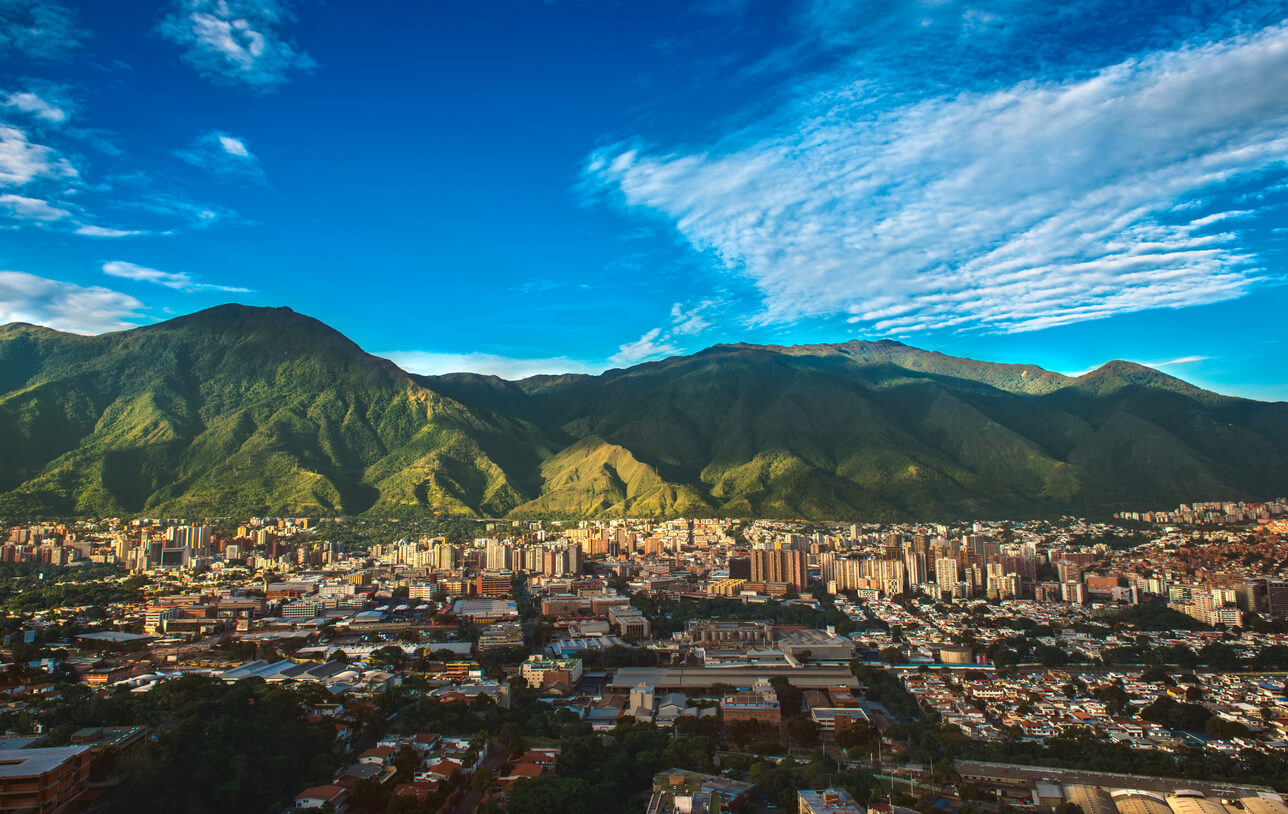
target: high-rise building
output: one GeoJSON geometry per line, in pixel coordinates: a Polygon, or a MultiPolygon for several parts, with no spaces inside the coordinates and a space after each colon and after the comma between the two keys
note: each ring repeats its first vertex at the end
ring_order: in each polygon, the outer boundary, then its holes
{"type": "Polygon", "coordinates": [[[1271,579],[1266,581],[1266,605],[1268,613],[1272,616],[1288,616],[1288,580],[1278,579],[1271,579]]]}
{"type": "Polygon", "coordinates": [[[511,547],[506,543],[499,540],[491,540],[486,544],[485,555],[485,563],[484,568],[491,571],[505,571],[511,569],[511,547]]]}
{"type": "MultiPolygon", "coordinates": [[[[914,548],[905,552],[904,559],[905,572],[909,587],[924,584],[928,579],[927,557],[924,552],[916,549],[914,543],[914,548]]],[[[922,535],[918,535],[924,540],[927,539],[922,535]]]]}
{"type": "Polygon", "coordinates": [[[751,557],[751,581],[757,583],[779,583],[786,584],[789,590],[799,592],[805,589],[807,582],[807,570],[806,555],[803,551],[793,550],[754,550],[751,557]]]}
{"type": "Polygon", "coordinates": [[[940,558],[935,561],[935,572],[936,582],[941,591],[952,591],[954,586],[958,581],[958,563],[956,559],[952,558],[940,558]]]}
{"type": "Polygon", "coordinates": [[[729,578],[734,579],[745,579],[750,580],[751,576],[751,563],[750,558],[742,556],[736,556],[728,558],[728,564],[729,578]]]}

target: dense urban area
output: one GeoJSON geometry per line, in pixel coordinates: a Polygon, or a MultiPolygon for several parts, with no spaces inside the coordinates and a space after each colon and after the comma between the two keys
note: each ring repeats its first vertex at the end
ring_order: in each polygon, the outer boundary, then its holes
{"type": "Polygon", "coordinates": [[[590,812],[824,814],[1038,811],[1078,814],[1288,814],[1288,516],[1288,499],[1259,503],[1196,503],[1168,511],[1122,512],[1109,524],[1076,519],[945,524],[858,524],[721,519],[565,521],[393,520],[338,518],[148,518],[5,523],[0,558],[5,663],[0,684],[0,811],[385,812],[581,814],[590,812]]]}

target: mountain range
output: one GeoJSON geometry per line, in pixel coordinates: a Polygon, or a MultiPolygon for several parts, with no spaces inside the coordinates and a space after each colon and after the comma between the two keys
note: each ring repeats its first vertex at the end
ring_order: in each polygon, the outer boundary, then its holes
{"type": "Polygon", "coordinates": [[[1051,516],[1167,507],[1195,499],[1262,499],[1288,492],[1288,405],[1221,396],[1140,365],[1117,360],[1076,378],[1028,365],[996,364],[946,356],[890,341],[798,346],[728,345],[595,375],[536,376],[515,382],[472,373],[420,377],[370,354],[323,323],[286,309],[226,305],[145,327],[91,337],[25,324],[0,326],[0,516],[269,514],[407,516],[432,512],[481,516],[551,517],[713,515],[881,520],[1051,516]]]}

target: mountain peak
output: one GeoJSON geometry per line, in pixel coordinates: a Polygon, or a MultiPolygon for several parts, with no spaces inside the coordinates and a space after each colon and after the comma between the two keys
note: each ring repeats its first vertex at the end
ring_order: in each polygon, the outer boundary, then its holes
{"type": "Polygon", "coordinates": [[[1103,395],[1130,386],[1136,386],[1167,390],[1202,399],[1221,399],[1226,397],[1203,389],[1149,366],[1126,360],[1112,360],[1089,372],[1073,379],[1071,385],[1083,389],[1090,389],[1103,395]]]}

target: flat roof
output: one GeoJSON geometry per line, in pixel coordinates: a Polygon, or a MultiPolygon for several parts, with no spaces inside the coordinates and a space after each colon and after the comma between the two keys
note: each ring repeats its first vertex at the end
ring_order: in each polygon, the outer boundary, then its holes
{"type": "Polygon", "coordinates": [[[1081,784],[1098,786],[1111,791],[1116,789],[1150,791],[1168,794],[1179,789],[1195,790],[1217,797],[1241,797],[1262,792],[1275,792],[1271,787],[1227,782],[1101,772],[968,760],[956,760],[953,767],[964,776],[972,776],[1028,782],[1035,780],[1052,780],[1066,785],[1081,784]]]}
{"type": "Polygon", "coordinates": [[[801,688],[825,688],[843,685],[851,690],[863,686],[848,668],[828,667],[815,667],[795,668],[784,666],[762,666],[753,668],[687,667],[667,668],[630,667],[617,669],[608,687],[615,688],[631,688],[643,682],[661,688],[704,689],[721,683],[739,687],[751,687],[757,680],[778,677],[787,678],[792,685],[801,688]]]}
{"type": "Polygon", "coordinates": [[[102,631],[87,633],[77,635],[76,638],[83,639],[121,643],[152,640],[158,637],[154,636],[117,631],[102,631]]]}
{"type": "Polygon", "coordinates": [[[5,750],[0,757],[0,778],[17,778],[38,776],[54,770],[67,761],[89,750],[92,747],[85,745],[9,750],[5,750]]]}

